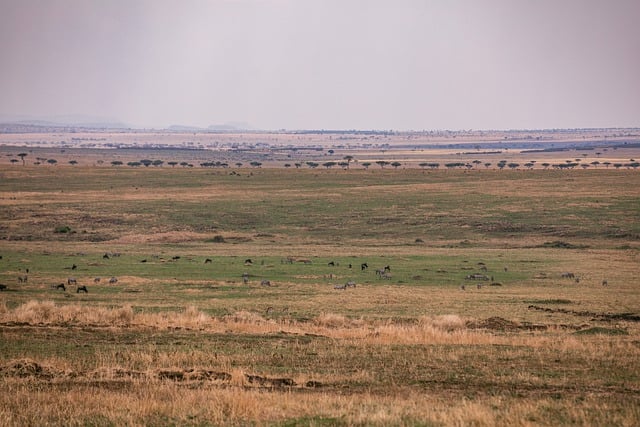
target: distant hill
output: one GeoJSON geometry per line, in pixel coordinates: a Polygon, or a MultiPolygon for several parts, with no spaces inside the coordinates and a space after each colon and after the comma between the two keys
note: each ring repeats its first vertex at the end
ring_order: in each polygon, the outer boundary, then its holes
{"type": "Polygon", "coordinates": [[[44,117],[24,116],[15,115],[11,116],[0,116],[0,122],[9,125],[25,126],[23,127],[33,126],[45,128],[59,127],[66,128],[80,128],[103,129],[129,129],[131,126],[111,118],[97,117],[77,115],[43,116],[44,117]]]}
{"type": "Polygon", "coordinates": [[[252,126],[245,122],[229,122],[222,124],[210,125],[206,130],[215,131],[229,131],[252,130],[256,130],[252,126]]]}

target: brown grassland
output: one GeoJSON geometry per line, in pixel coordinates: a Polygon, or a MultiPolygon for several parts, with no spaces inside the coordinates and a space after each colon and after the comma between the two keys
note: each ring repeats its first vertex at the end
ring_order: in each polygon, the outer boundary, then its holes
{"type": "Polygon", "coordinates": [[[0,294],[0,425],[480,425],[609,425],[632,426],[640,424],[640,175],[635,169],[515,170],[236,168],[117,168],[82,162],[81,151],[65,151],[79,159],[79,166],[0,163],[0,294]],[[336,290],[350,280],[355,286],[336,290]]]}

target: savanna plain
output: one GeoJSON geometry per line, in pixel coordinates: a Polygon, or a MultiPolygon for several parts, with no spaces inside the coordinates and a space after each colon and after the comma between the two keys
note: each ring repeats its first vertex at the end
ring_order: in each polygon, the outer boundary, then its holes
{"type": "Polygon", "coordinates": [[[34,166],[8,163],[0,165],[0,338],[0,425],[41,425],[609,425],[632,426],[640,424],[640,173],[633,169],[511,170],[239,168],[123,168],[89,165],[34,166]]]}

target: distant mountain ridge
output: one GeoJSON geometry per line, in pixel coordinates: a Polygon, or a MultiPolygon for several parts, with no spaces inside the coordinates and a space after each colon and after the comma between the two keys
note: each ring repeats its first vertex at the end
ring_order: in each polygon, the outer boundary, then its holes
{"type": "Polygon", "coordinates": [[[113,118],[96,117],[80,115],[71,115],[49,116],[40,117],[13,115],[0,115],[0,123],[25,126],[52,127],[68,127],[100,129],[128,129],[132,127],[113,118]]]}

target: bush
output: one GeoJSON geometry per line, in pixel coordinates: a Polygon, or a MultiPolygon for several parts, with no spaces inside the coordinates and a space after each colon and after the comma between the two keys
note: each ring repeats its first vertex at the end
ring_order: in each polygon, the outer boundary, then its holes
{"type": "Polygon", "coordinates": [[[71,228],[68,226],[58,226],[54,229],[54,233],[69,233],[71,232],[71,228]]]}

